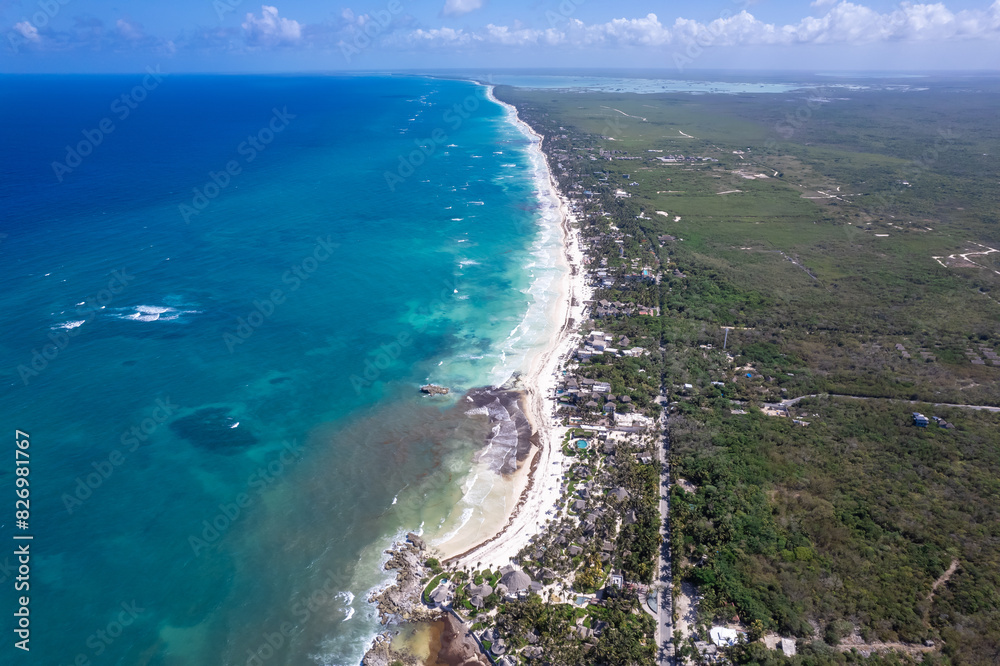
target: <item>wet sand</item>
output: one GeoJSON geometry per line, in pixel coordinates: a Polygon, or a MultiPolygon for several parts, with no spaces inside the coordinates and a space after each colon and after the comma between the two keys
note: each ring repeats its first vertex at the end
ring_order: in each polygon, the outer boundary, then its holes
{"type": "MultiPolygon", "coordinates": [[[[583,258],[576,233],[572,228],[569,204],[561,197],[549,169],[548,196],[559,203],[563,250],[556,260],[565,269],[558,283],[559,297],[554,299],[550,319],[556,329],[546,346],[531,359],[529,370],[520,378],[524,390],[523,414],[531,426],[531,453],[523,459],[519,458],[516,472],[504,475],[494,486],[490,500],[484,503],[481,521],[465,527],[446,541],[435,546],[446,560],[461,566],[485,565],[496,568],[508,563],[549,518],[548,513],[560,499],[559,478],[569,465],[561,450],[561,439],[567,430],[554,419],[556,381],[561,360],[569,355],[578,342],[576,330],[583,312],[583,303],[591,294],[584,281],[583,258]]],[[[541,136],[516,117],[516,109],[493,98],[491,88],[489,97],[506,107],[526,132],[537,140],[534,149],[540,151],[541,136]]]]}

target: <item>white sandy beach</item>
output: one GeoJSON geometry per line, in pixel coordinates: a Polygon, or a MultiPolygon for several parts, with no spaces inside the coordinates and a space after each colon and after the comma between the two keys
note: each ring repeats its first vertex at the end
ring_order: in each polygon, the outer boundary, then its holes
{"type": "MultiPolygon", "coordinates": [[[[584,301],[590,297],[583,268],[583,255],[567,201],[561,199],[549,169],[548,191],[542,194],[559,202],[559,224],[562,232],[563,250],[557,261],[563,269],[550,318],[553,329],[551,338],[530,361],[528,370],[522,377],[526,394],[525,404],[526,414],[538,439],[539,448],[534,450],[503,491],[507,498],[505,511],[493,517],[495,524],[482,523],[463,530],[445,543],[436,546],[442,557],[461,567],[487,566],[495,568],[508,564],[546,522],[553,517],[560,494],[561,477],[569,464],[561,449],[561,442],[567,429],[555,420],[555,390],[561,361],[569,355],[579,342],[576,329],[582,317],[584,301]]],[[[516,109],[494,98],[490,87],[488,97],[508,109],[524,132],[537,140],[533,150],[540,150],[541,137],[516,116],[516,109]]]]}

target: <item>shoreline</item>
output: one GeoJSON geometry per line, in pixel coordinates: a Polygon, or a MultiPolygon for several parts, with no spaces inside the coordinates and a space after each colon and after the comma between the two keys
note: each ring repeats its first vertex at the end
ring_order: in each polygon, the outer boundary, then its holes
{"type": "MultiPolygon", "coordinates": [[[[427,544],[424,554],[439,557],[442,564],[458,569],[500,568],[511,563],[549,519],[561,498],[561,481],[571,462],[562,454],[561,441],[568,428],[555,419],[555,390],[559,365],[579,343],[577,332],[590,290],[585,281],[583,254],[568,201],[560,193],[547,157],[542,149],[543,137],[519,117],[516,107],[495,98],[492,86],[474,82],[485,87],[487,99],[506,109],[509,119],[531,142],[532,164],[541,166],[545,174],[539,174],[536,194],[557,204],[560,243],[555,265],[563,269],[555,285],[556,295],[549,307],[552,330],[544,344],[528,358],[527,369],[518,378],[521,410],[531,427],[531,450],[515,472],[500,482],[510,485],[506,490],[516,501],[484,535],[469,541],[467,534],[471,528],[467,524],[441,544],[427,544]]],[[[422,612],[412,613],[423,606],[421,591],[413,586],[413,573],[424,569],[418,561],[397,569],[396,580],[372,592],[369,598],[381,615],[386,609],[385,601],[391,593],[393,611],[404,607],[406,618],[391,612],[405,623],[422,612]]],[[[390,647],[393,634],[384,622],[382,631],[372,640],[363,663],[373,666],[385,666],[395,658],[409,664],[414,657],[390,647]]],[[[408,550],[407,543],[395,542],[386,552],[393,556],[402,549],[408,550]]],[[[419,540],[418,551],[424,548],[423,540],[419,540]]]]}
{"type": "Polygon", "coordinates": [[[482,565],[498,568],[509,563],[536,533],[539,526],[547,521],[546,512],[557,504],[560,497],[559,478],[568,464],[561,450],[561,439],[568,429],[554,420],[556,374],[560,362],[572,349],[587,293],[582,266],[582,253],[572,224],[574,220],[568,203],[560,193],[547,157],[542,149],[544,138],[519,117],[516,107],[495,98],[492,86],[486,86],[486,97],[506,110],[509,118],[532,142],[531,148],[545,172],[546,184],[539,183],[538,194],[558,204],[559,228],[562,238],[556,265],[563,268],[557,284],[557,297],[553,300],[550,320],[558,326],[543,347],[529,359],[528,368],[522,376],[524,414],[532,427],[533,444],[538,447],[513,476],[516,503],[501,521],[502,525],[486,538],[458,549],[437,547],[441,552],[443,561],[460,567],[482,565]]]}

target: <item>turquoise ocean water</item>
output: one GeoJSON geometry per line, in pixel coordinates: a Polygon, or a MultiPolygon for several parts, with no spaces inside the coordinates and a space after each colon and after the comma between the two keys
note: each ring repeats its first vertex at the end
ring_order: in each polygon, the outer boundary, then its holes
{"type": "Polygon", "coordinates": [[[558,239],[551,208],[539,191],[542,162],[507,114],[472,83],[415,78],[313,77],[7,77],[0,78],[0,203],[0,286],[1,421],[10,433],[9,465],[0,465],[0,493],[10,499],[0,517],[0,597],[6,642],[13,643],[15,594],[10,565],[14,533],[31,534],[31,663],[156,664],[356,664],[379,626],[366,596],[385,581],[381,551],[403,531],[422,527],[428,535],[453,527],[470,464],[490,428],[485,416],[467,413],[461,399],[464,390],[505,381],[543,337],[558,239]],[[14,429],[30,434],[31,515],[27,531],[13,524],[14,429]],[[453,387],[448,398],[421,398],[416,388],[429,381],[453,387]]]}

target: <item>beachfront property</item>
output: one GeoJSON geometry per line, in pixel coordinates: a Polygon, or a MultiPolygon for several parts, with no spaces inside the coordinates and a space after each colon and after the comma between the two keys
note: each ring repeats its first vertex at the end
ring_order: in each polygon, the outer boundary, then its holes
{"type": "MultiPolygon", "coordinates": [[[[651,350],[658,349],[658,340],[640,328],[622,332],[622,322],[659,313],[658,303],[596,296],[583,301],[577,346],[561,360],[550,397],[554,417],[561,425],[564,466],[559,482],[559,498],[528,543],[506,564],[495,570],[469,565],[452,573],[453,584],[429,591],[429,602],[456,614],[467,624],[493,663],[522,663],[526,660],[543,659],[578,646],[585,651],[622,634],[608,631],[611,608],[630,608],[627,621],[641,624],[646,635],[653,637],[651,610],[640,602],[655,579],[655,563],[660,542],[658,496],[643,479],[659,478],[661,389],[651,350]],[[565,636],[557,642],[539,640],[534,632],[525,632],[513,621],[534,598],[562,610],[565,636]]],[[[628,236],[616,227],[603,230],[591,225],[581,226],[580,245],[585,248],[586,284],[592,289],[639,290],[657,281],[660,273],[648,257],[631,257],[620,242],[628,236]]],[[[580,197],[598,206],[597,189],[593,197],[580,197]]]]}
{"type": "MultiPolygon", "coordinates": [[[[575,224],[570,232],[583,255],[571,261],[571,271],[586,287],[573,295],[572,343],[559,360],[549,392],[551,424],[557,424],[563,461],[550,482],[557,484],[558,498],[546,511],[518,551],[506,561],[484,565],[463,557],[463,566],[452,572],[452,596],[446,607],[468,625],[494,663],[521,663],[536,659],[570,663],[590,663],[582,655],[622,633],[605,631],[610,609],[628,609],[624,617],[642,627],[649,648],[661,617],[644,602],[654,583],[665,583],[657,572],[663,517],[659,507],[663,448],[663,413],[679,400],[697,400],[709,391],[725,391],[725,382],[661,386],[660,296],[664,281],[684,280],[686,275],[659,249],[683,241],[672,234],[646,236],[634,221],[613,208],[616,193],[603,171],[584,182],[565,148],[547,138],[546,150],[559,152],[561,191],[575,224]],[[549,626],[544,638],[523,622],[540,603],[552,608],[551,622],[563,623],[554,633],[549,626]]],[[[705,659],[720,659],[723,649],[703,636],[696,639],[705,659]]],[[[656,644],[667,655],[673,655],[672,631],[656,644]]],[[[686,164],[705,161],[699,156],[672,156],[686,164]]],[[[752,373],[747,383],[767,380],[752,373]]],[[[706,346],[704,354],[725,354],[706,346]]],[[[619,186],[625,192],[632,180],[628,179],[619,186]]],[[[609,158],[633,157],[621,152],[609,158]]],[[[683,639],[695,639],[690,631],[683,639]]]]}

